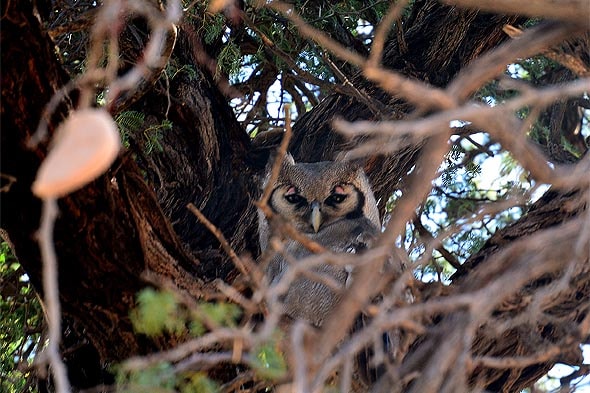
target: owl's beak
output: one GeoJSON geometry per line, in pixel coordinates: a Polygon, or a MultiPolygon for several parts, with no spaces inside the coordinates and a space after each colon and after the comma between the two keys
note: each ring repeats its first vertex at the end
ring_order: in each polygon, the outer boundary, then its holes
{"type": "Polygon", "coordinates": [[[314,230],[317,233],[319,230],[322,220],[320,209],[320,205],[319,202],[315,201],[311,203],[311,223],[314,230]]]}

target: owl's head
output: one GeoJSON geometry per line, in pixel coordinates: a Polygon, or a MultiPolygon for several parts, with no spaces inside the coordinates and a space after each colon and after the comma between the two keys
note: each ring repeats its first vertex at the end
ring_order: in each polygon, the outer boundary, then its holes
{"type": "Polygon", "coordinates": [[[269,203],[273,210],[287,219],[299,230],[304,233],[316,233],[326,226],[343,219],[354,219],[366,216],[376,227],[380,227],[379,216],[374,196],[372,192],[367,178],[362,168],[357,164],[349,162],[335,162],[295,163],[290,155],[283,162],[279,177],[273,187],[269,203]]]}

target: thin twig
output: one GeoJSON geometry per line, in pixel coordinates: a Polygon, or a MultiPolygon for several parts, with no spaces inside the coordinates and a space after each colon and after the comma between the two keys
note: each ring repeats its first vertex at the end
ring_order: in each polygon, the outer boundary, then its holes
{"type": "Polygon", "coordinates": [[[245,277],[249,277],[249,270],[244,263],[233,249],[221,231],[203,215],[201,211],[193,204],[189,203],[187,207],[198,219],[216,238],[220,243],[225,252],[226,252],[236,267],[245,277]]]}
{"type": "Polygon", "coordinates": [[[5,180],[7,180],[7,184],[6,184],[0,188],[0,193],[5,192],[9,192],[13,184],[17,182],[17,178],[8,174],[0,173],[0,179],[5,180]]]}
{"type": "Polygon", "coordinates": [[[135,371],[147,368],[162,362],[176,362],[192,354],[222,343],[230,343],[237,339],[244,340],[245,343],[251,343],[251,338],[250,333],[242,330],[226,328],[218,328],[204,335],[181,344],[169,350],[160,352],[145,356],[138,356],[127,359],[121,366],[122,370],[129,371],[135,371]]]}
{"type": "Polygon", "coordinates": [[[307,327],[304,322],[299,320],[295,322],[292,330],[291,337],[292,356],[295,358],[295,366],[293,382],[295,392],[309,392],[309,384],[307,378],[307,366],[305,346],[305,338],[307,327]]]}
{"type": "Polygon", "coordinates": [[[424,82],[410,79],[392,70],[386,70],[368,63],[363,56],[344,47],[321,30],[313,28],[302,19],[290,5],[278,1],[274,1],[267,5],[287,18],[297,27],[301,35],[314,41],[323,48],[328,50],[338,57],[362,69],[364,74],[368,79],[377,83],[385,90],[394,95],[398,94],[419,108],[449,108],[457,106],[452,95],[445,94],[444,91],[424,82]]]}
{"type": "Polygon", "coordinates": [[[391,4],[387,14],[382,19],[377,27],[373,40],[368,62],[373,66],[378,66],[381,62],[382,54],[385,44],[388,32],[389,32],[393,23],[398,20],[403,10],[408,3],[408,0],[397,0],[391,4]]]}
{"type": "Polygon", "coordinates": [[[485,83],[503,73],[507,65],[521,58],[527,58],[545,50],[583,30],[574,24],[552,24],[535,26],[525,31],[519,39],[508,41],[496,49],[481,56],[462,69],[445,90],[446,94],[456,98],[457,102],[461,104],[466,100],[485,83]]]}
{"type": "Polygon", "coordinates": [[[271,170],[270,175],[261,197],[257,203],[257,207],[261,209],[268,219],[272,215],[272,211],[268,206],[268,201],[273,190],[273,187],[279,175],[283,161],[286,156],[290,140],[292,136],[290,105],[286,104],[284,109],[285,111],[285,131],[277,152],[277,154],[271,170]]]}
{"type": "MultiPolygon", "coordinates": [[[[549,49],[542,52],[542,55],[556,62],[569,69],[577,75],[581,77],[585,77],[590,76],[590,70],[581,59],[564,53],[556,49],[549,49]]],[[[524,32],[523,30],[511,25],[505,25],[502,30],[513,39],[520,39],[524,32]]]]}
{"type": "Polygon", "coordinates": [[[43,281],[44,301],[47,313],[47,321],[49,334],[47,346],[43,353],[42,359],[46,359],[49,362],[51,371],[55,379],[57,393],[67,393],[71,391],[66,369],[59,352],[59,347],[61,339],[61,308],[59,298],[58,269],[56,255],[53,240],[53,230],[58,211],[57,203],[55,199],[44,199],[41,223],[39,231],[39,242],[43,264],[43,281]]]}
{"type": "Polygon", "coordinates": [[[501,13],[525,15],[531,17],[536,17],[561,20],[587,26],[589,13],[589,6],[587,0],[568,0],[561,3],[556,3],[555,0],[529,0],[525,3],[508,0],[442,0],[445,3],[462,7],[501,13]]]}
{"type": "Polygon", "coordinates": [[[214,281],[214,283],[218,290],[222,293],[229,299],[242,307],[251,314],[255,313],[259,311],[258,305],[253,302],[240,293],[240,292],[233,287],[218,279],[214,281]]]}

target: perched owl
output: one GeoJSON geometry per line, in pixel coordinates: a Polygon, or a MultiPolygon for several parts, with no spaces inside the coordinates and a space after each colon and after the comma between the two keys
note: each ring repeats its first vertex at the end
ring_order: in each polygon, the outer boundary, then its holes
{"type": "MultiPolygon", "coordinates": [[[[289,154],[284,161],[277,181],[273,184],[269,204],[273,212],[282,216],[308,238],[335,252],[358,253],[371,246],[374,240],[380,232],[380,223],[377,205],[368,180],[362,168],[358,164],[347,162],[296,163],[289,154]]],[[[304,276],[298,276],[291,284],[287,292],[282,298],[283,312],[291,318],[304,320],[317,327],[321,327],[326,317],[335,307],[341,296],[341,292],[334,290],[323,283],[304,276]]],[[[384,371],[383,366],[371,367],[372,349],[368,348],[358,353],[356,369],[366,384],[376,380],[384,371]]],[[[347,287],[351,269],[326,263],[315,268],[315,273],[329,277],[343,288],[347,287]]],[[[281,253],[277,254],[270,261],[266,272],[271,284],[277,282],[290,266],[281,253]]],[[[295,240],[287,240],[284,252],[296,261],[311,255],[311,251],[295,240]]],[[[271,230],[263,213],[259,211],[259,227],[260,245],[263,252],[267,247],[271,230]]],[[[354,330],[361,329],[365,319],[361,314],[358,318],[354,330]]],[[[384,333],[383,340],[383,347],[388,347],[388,338],[384,333]]],[[[263,187],[268,185],[270,174],[267,174],[263,187]]]]}
{"type": "MultiPolygon", "coordinates": [[[[349,162],[295,163],[290,155],[283,162],[279,177],[273,187],[269,202],[271,209],[285,218],[302,233],[326,248],[336,252],[357,253],[369,247],[379,232],[380,224],[377,206],[367,178],[360,166],[349,162]]],[[[319,327],[328,313],[333,309],[340,296],[325,284],[300,276],[291,285],[283,300],[284,312],[292,318],[299,318],[319,327]]],[[[349,269],[340,266],[326,264],[315,268],[316,273],[327,275],[345,288],[350,273],[349,269]]],[[[267,271],[270,283],[279,281],[289,265],[282,255],[275,255],[270,261],[267,271]]],[[[312,254],[297,241],[288,240],[284,250],[296,260],[312,254]]],[[[259,230],[261,250],[265,250],[268,244],[269,226],[263,214],[259,211],[259,230]]],[[[269,181],[267,176],[263,186],[269,181]]]]}

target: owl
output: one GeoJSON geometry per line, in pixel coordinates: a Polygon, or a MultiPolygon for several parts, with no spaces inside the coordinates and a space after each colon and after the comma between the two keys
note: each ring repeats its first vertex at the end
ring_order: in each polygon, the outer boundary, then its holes
{"type": "MultiPolygon", "coordinates": [[[[272,192],[269,199],[269,204],[273,212],[282,216],[298,230],[312,240],[335,252],[357,253],[369,247],[379,232],[380,224],[377,205],[367,177],[360,165],[349,162],[296,163],[289,154],[284,161],[276,183],[272,185],[272,192]]],[[[291,283],[282,300],[285,314],[294,319],[303,319],[317,327],[321,326],[326,315],[334,308],[340,297],[339,293],[324,284],[306,277],[300,276],[291,283]]],[[[330,264],[325,264],[314,269],[315,273],[327,276],[345,288],[350,277],[351,269],[330,264]]],[[[277,254],[270,260],[267,270],[267,275],[271,284],[278,282],[290,265],[281,254],[277,254]]],[[[285,247],[286,254],[298,260],[313,254],[296,240],[287,240],[285,247]]],[[[259,232],[261,251],[268,247],[269,234],[269,226],[264,215],[259,211],[259,232]]],[[[270,175],[264,181],[263,188],[267,185],[270,175]]]]}

